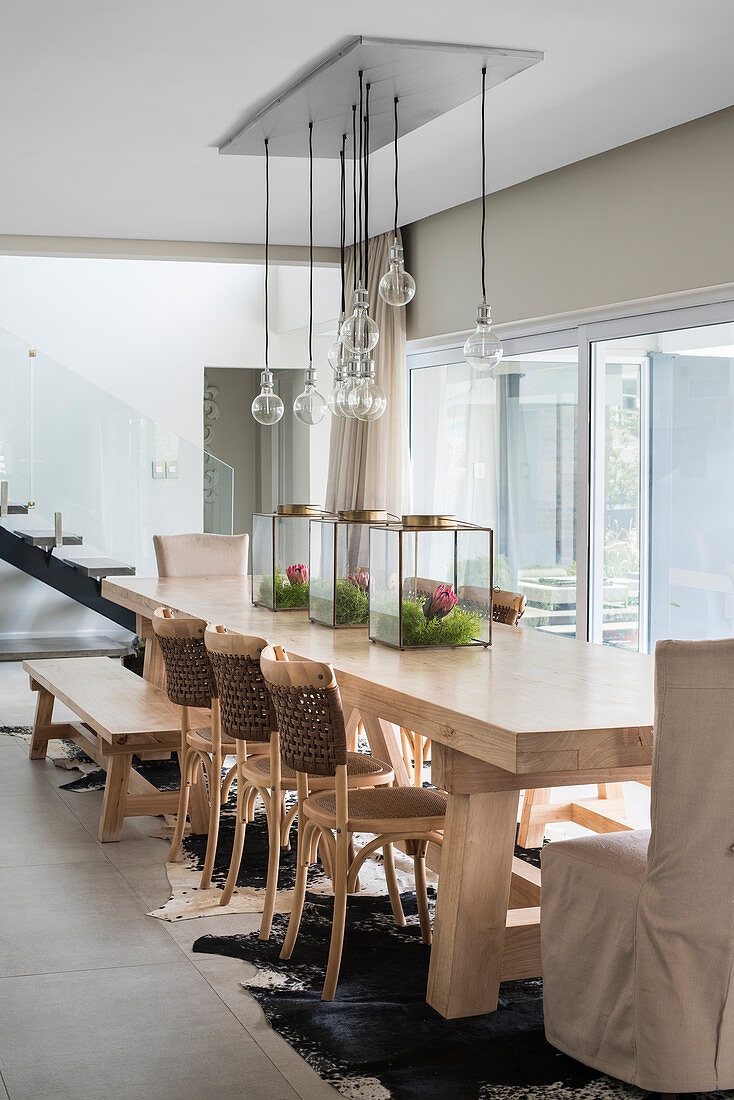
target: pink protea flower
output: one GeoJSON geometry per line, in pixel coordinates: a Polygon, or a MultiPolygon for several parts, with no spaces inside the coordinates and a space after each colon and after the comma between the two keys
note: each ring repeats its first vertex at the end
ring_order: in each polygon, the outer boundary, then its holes
{"type": "Polygon", "coordinates": [[[365,569],[357,569],[354,574],[348,576],[348,581],[356,587],[360,588],[362,592],[366,593],[369,588],[369,571],[365,569]]]}
{"type": "Polygon", "coordinates": [[[432,595],[423,604],[424,615],[429,622],[434,618],[441,619],[447,615],[457,604],[457,597],[451,586],[443,584],[439,584],[432,595]]]}
{"type": "Polygon", "coordinates": [[[309,580],[309,570],[307,566],[303,564],[297,564],[291,566],[286,569],[286,573],[288,580],[291,585],[298,585],[307,584],[309,580]]]}

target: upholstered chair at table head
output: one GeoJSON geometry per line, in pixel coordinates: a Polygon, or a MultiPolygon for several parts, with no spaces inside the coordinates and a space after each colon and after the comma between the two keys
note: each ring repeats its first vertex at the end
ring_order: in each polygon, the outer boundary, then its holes
{"type": "Polygon", "coordinates": [[[696,642],[662,641],[656,646],[655,685],[656,696],[652,777],[651,830],[591,837],[552,843],[543,851],[541,917],[546,1035],[550,1043],[582,1062],[646,1090],[668,1094],[734,1089],[734,640],[696,642]]]}
{"type": "Polygon", "coordinates": [[[171,535],[154,535],[153,540],[159,577],[232,576],[247,574],[249,536],[245,534],[232,536],[206,533],[192,533],[171,535]]]}

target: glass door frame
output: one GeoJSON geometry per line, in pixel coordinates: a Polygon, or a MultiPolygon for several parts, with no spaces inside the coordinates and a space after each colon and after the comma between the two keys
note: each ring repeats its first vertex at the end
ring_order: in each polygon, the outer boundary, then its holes
{"type": "MultiPolygon", "coordinates": [[[[600,596],[604,567],[604,495],[605,464],[601,453],[605,421],[605,360],[595,354],[595,345],[601,342],[721,323],[734,323],[734,300],[657,310],[580,325],[578,329],[579,363],[584,362],[588,405],[587,431],[587,458],[586,499],[583,513],[579,502],[579,536],[583,525],[586,532],[586,592],[579,590],[577,608],[577,637],[596,642],[602,642],[603,600],[600,596]],[[586,620],[586,631],[581,630],[582,614],[586,620]]],[[[640,376],[640,574],[639,647],[641,652],[649,653],[650,587],[650,532],[651,510],[650,457],[650,390],[649,367],[645,363],[640,376]]],[[[581,415],[579,415],[579,481],[581,486],[581,415]]],[[[581,372],[579,378],[579,406],[581,410],[581,372]]]]}
{"type": "MultiPolygon", "coordinates": [[[[576,577],[576,637],[586,639],[588,631],[588,554],[589,463],[590,458],[589,435],[589,392],[588,347],[583,353],[579,343],[577,365],[578,400],[577,405],[577,450],[576,551],[577,572],[576,577]]],[[[579,330],[577,326],[552,328],[524,336],[502,337],[503,353],[507,357],[535,352],[548,352],[577,346],[579,330]]],[[[408,408],[409,446],[412,441],[412,394],[411,375],[413,371],[462,361],[464,338],[459,342],[453,340],[439,346],[434,345],[407,353],[408,378],[408,408]]]]}

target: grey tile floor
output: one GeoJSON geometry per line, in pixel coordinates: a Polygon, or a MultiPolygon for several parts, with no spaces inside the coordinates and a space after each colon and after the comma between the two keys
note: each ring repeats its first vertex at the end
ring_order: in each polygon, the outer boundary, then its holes
{"type": "MultiPolygon", "coordinates": [[[[29,762],[23,741],[0,736],[0,1100],[298,1100],[324,1100],[338,1096],[267,1024],[258,1006],[239,984],[248,972],[247,964],[234,960],[191,953],[192,943],[203,932],[231,933],[252,931],[260,918],[240,915],[205,918],[171,925],[145,916],[169,896],[164,864],[167,844],[148,835],[157,823],[151,817],[127,820],[120,843],[101,845],[96,838],[102,792],[76,794],[59,790],[70,774],[48,762],[29,762]]],[[[31,724],[34,702],[20,664],[3,662],[0,666],[0,725],[31,724]]],[[[63,719],[64,707],[57,707],[56,717],[63,719]]]]}

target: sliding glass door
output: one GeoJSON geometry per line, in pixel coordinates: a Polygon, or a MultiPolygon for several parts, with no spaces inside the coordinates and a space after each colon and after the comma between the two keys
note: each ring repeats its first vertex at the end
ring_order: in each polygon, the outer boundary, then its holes
{"type": "Polygon", "coordinates": [[[413,361],[411,373],[411,446],[415,511],[421,513],[454,513],[460,518],[495,528],[494,576],[497,587],[525,593],[529,605],[521,625],[567,635],[576,634],[577,437],[578,389],[578,351],[576,346],[506,354],[496,377],[486,377],[471,369],[459,355],[439,363],[413,361]]]}
{"type": "Polygon", "coordinates": [[[721,323],[590,342],[594,385],[593,462],[595,472],[592,540],[591,639],[650,652],[659,638],[705,639],[734,635],[734,324],[721,323]]]}
{"type": "Polygon", "coordinates": [[[642,312],[547,333],[504,340],[505,354],[496,377],[487,377],[467,367],[460,347],[409,353],[414,511],[455,513],[462,519],[492,526],[495,533],[495,585],[525,594],[529,605],[522,626],[650,653],[661,638],[703,639],[734,636],[734,300],[647,313],[642,312]]]}

